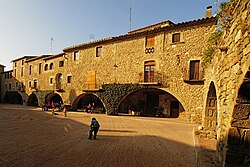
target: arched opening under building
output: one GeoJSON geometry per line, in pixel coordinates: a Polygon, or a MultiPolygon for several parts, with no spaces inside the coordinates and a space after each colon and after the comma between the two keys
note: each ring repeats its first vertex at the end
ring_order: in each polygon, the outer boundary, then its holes
{"type": "Polygon", "coordinates": [[[15,104],[23,104],[23,99],[21,95],[16,91],[9,91],[5,92],[4,98],[4,102],[6,103],[15,104]]]}
{"type": "Polygon", "coordinates": [[[94,112],[99,113],[105,113],[106,111],[104,106],[102,102],[96,95],[89,93],[84,93],[77,97],[73,104],[72,108],[73,108],[78,111],[86,111],[86,109],[89,104],[94,105],[94,110],[95,108],[94,112]]]}
{"type": "Polygon", "coordinates": [[[29,106],[36,106],[37,108],[38,104],[38,100],[37,96],[33,93],[29,95],[31,96],[28,97],[27,104],[29,106]]]}
{"type": "Polygon", "coordinates": [[[52,92],[48,94],[45,98],[45,104],[51,104],[52,100],[54,102],[55,106],[62,106],[60,105],[64,103],[63,102],[62,97],[58,94],[54,92],[52,92]]]}
{"type": "Polygon", "coordinates": [[[234,107],[232,117],[231,126],[228,133],[227,148],[226,156],[225,161],[226,166],[250,166],[250,153],[249,149],[250,143],[250,117],[249,119],[250,111],[250,67],[248,71],[246,74],[243,82],[239,89],[237,98],[236,103],[234,107]],[[233,161],[236,160],[237,158],[237,161],[233,161]]]}
{"type": "Polygon", "coordinates": [[[118,105],[118,114],[128,114],[132,115],[151,116],[158,116],[163,117],[178,118],[180,113],[185,111],[181,103],[174,96],[167,92],[156,88],[144,88],[142,89],[141,89],[131,93],[122,99],[120,103],[118,105]]]}
{"type": "Polygon", "coordinates": [[[217,138],[217,113],[218,115],[217,108],[217,98],[216,91],[215,87],[214,82],[211,82],[207,96],[205,111],[204,120],[203,127],[204,125],[204,131],[208,131],[209,136],[207,137],[212,138],[217,138]]]}

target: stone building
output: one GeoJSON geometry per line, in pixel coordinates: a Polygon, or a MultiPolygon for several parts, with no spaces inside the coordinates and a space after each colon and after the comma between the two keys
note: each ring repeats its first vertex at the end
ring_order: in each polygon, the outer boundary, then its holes
{"type": "Polygon", "coordinates": [[[202,134],[206,137],[216,137],[218,142],[218,150],[223,166],[250,166],[250,112],[249,108],[250,104],[250,84],[249,80],[250,76],[250,12],[250,0],[231,0],[229,3],[229,8],[225,8],[226,12],[228,12],[231,19],[228,22],[227,28],[224,29],[224,33],[221,40],[218,42],[210,64],[209,63],[205,69],[204,74],[205,81],[204,86],[205,91],[203,97],[206,97],[203,102],[205,107],[202,111],[202,122],[205,133],[202,134]]]}
{"type": "Polygon", "coordinates": [[[232,19],[229,23],[229,28],[224,34],[222,39],[217,45],[210,63],[202,65],[209,44],[208,40],[211,35],[216,32],[217,18],[211,17],[211,8],[207,8],[206,18],[176,24],[168,20],[136,30],[120,36],[112,37],[65,48],[62,53],[54,55],[26,56],[13,60],[13,70],[1,73],[1,101],[39,106],[52,102],[68,104],[72,110],[81,110],[90,103],[94,103],[97,111],[109,114],[117,114],[122,113],[154,116],[162,113],[163,116],[184,119],[189,122],[200,123],[204,129],[200,132],[201,137],[216,138],[218,142],[218,154],[223,166],[246,166],[250,164],[250,152],[249,148],[250,134],[249,112],[250,96],[249,84],[250,72],[250,48],[249,33],[250,21],[249,10],[250,2],[246,0],[238,1],[232,1],[234,8],[232,15],[232,19]]]}
{"type": "Polygon", "coordinates": [[[41,106],[49,102],[53,101],[70,105],[72,110],[80,110],[90,103],[94,103],[97,109],[108,114],[127,113],[146,115],[156,115],[161,114],[168,117],[179,117],[192,122],[198,121],[202,117],[198,114],[203,107],[203,103],[204,70],[201,65],[201,58],[207,43],[207,39],[211,33],[215,31],[216,19],[212,17],[208,17],[203,19],[175,24],[170,21],[165,21],[136,30],[132,31],[127,34],[95,41],[65,48],[63,52],[55,55],[27,56],[12,60],[13,66],[11,80],[6,78],[4,85],[9,85],[4,90],[5,94],[2,98],[6,102],[7,97],[12,96],[18,97],[12,103],[21,103],[29,105],[41,106]]]}

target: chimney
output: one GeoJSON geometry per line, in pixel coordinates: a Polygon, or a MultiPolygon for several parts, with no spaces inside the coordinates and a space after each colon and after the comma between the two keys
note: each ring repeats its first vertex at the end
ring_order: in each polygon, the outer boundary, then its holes
{"type": "Polygon", "coordinates": [[[212,6],[208,6],[206,11],[206,15],[205,18],[211,18],[212,16],[212,6]]]}

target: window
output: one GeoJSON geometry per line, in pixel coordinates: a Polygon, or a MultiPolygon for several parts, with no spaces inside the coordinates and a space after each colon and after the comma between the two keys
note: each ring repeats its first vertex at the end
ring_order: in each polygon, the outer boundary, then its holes
{"type": "Polygon", "coordinates": [[[14,66],[17,67],[17,63],[15,61],[14,66]]]}
{"type": "Polygon", "coordinates": [[[172,35],[172,43],[180,42],[180,35],[181,37],[180,33],[175,33],[173,34],[172,35]]]}
{"type": "Polygon", "coordinates": [[[53,83],[53,78],[50,78],[49,82],[51,86],[53,83]]]}
{"type": "Polygon", "coordinates": [[[90,89],[95,89],[96,87],[96,72],[94,71],[88,71],[87,74],[87,88],[90,89]]]}
{"type": "Polygon", "coordinates": [[[29,87],[31,87],[31,81],[29,81],[29,87]]]}
{"type": "Polygon", "coordinates": [[[29,75],[33,74],[32,73],[32,65],[30,65],[29,68],[29,75]]]}
{"type": "Polygon", "coordinates": [[[156,36],[147,36],[146,39],[146,45],[145,43],[146,48],[154,47],[155,37],[156,36]]]}
{"type": "Polygon", "coordinates": [[[64,65],[64,61],[59,61],[59,67],[63,67],[64,65]]]}
{"type": "Polygon", "coordinates": [[[190,78],[188,79],[193,80],[199,80],[200,78],[199,74],[199,70],[200,60],[192,60],[194,61],[190,61],[190,76],[189,74],[190,78]]]}
{"type": "Polygon", "coordinates": [[[102,54],[102,46],[98,47],[96,47],[96,57],[100,57],[102,54]]]}
{"type": "Polygon", "coordinates": [[[44,71],[47,71],[48,69],[48,64],[45,64],[44,71]]]}
{"type": "Polygon", "coordinates": [[[154,77],[155,65],[155,61],[148,61],[144,63],[144,82],[154,82],[154,77]]]}
{"type": "Polygon", "coordinates": [[[38,73],[41,74],[42,67],[42,63],[39,63],[39,68],[38,66],[39,70],[38,68],[38,73]]]}
{"type": "Polygon", "coordinates": [[[74,61],[80,60],[79,59],[79,51],[75,51],[74,54],[74,61]]]}
{"type": "Polygon", "coordinates": [[[52,70],[53,68],[53,63],[50,63],[49,69],[52,70]]]}
{"type": "Polygon", "coordinates": [[[21,67],[21,77],[23,77],[23,67],[21,67]]]}
{"type": "Polygon", "coordinates": [[[6,83],[5,85],[5,89],[6,91],[8,87],[6,83]]]}
{"type": "Polygon", "coordinates": [[[68,76],[67,79],[67,83],[71,83],[72,80],[72,76],[68,76]]]}
{"type": "Polygon", "coordinates": [[[24,60],[22,60],[21,64],[24,65],[24,60]]]}
{"type": "Polygon", "coordinates": [[[9,90],[11,90],[11,83],[9,83],[9,90]]]}
{"type": "Polygon", "coordinates": [[[16,78],[16,69],[14,69],[14,75],[16,78]]]}
{"type": "Polygon", "coordinates": [[[19,85],[17,81],[16,83],[16,87],[17,89],[19,85]]]}
{"type": "Polygon", "coordinates": [[[58,77],[58,81],[57,79],[58,84],[62,84],[63,77],[62,74],[59,74],[58,77]]]}
{"type": "Polygon", "coordinates": [[[37,88],[37,80],[35,78],[34,83],[34,88],[37,88]]]}

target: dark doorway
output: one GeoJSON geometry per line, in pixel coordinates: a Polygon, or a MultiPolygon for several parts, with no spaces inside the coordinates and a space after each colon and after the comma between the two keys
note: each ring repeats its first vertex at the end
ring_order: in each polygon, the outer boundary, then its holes
{"type": "Polygon", "coordinates": [[[156,114],[157,109],[159,105],[159,95],[155,94],[147,94],[146,103],[146,110],[144,114],[144,115],[153,116],[156,114]]]}
{"type": "Polygon", "coordinates": [[[23,99],[21,95],[16,91],[8,91],[10,92],[6,92],[4,97],[4,101],[5,103],[16,104],[23,104],[23,99]]]}
{"type": "Polygon", "coordinates": [[[33,92],[29,97],[27,103],[28,106],[38,106],[38,101],[37,97],[33,92]]]}
{"type": "Polygon", "coordinates": [[[144,88],[137,90],[129,94],[122,99],[118,105],[118,113],[132,115],[150,116],[169,117],[177,118],[179,115],[179,113],[184,112],[184,109],[181,103],[174,96],[163,90],[154,88],[144,88]]]}
{"type": "Polygon", "coordinates": [[[101,113],[105,113],[105,109],[103,104],[102,102],[96,95],[92,94],[83,94],[79,96],[78,96],[74,103],[74,106],[76,106],[76,110],[79,111],[85,111],[87,107],[89,104],[94,105],[95,111],[93,112],[101,113]]]}
{"type": "Polygon", "coordinates": [[[171,101],[170,111],[171,109],[170,116],[172,118],[178,118],[179,114],[179,102],[177,101],[171,101]]]}

